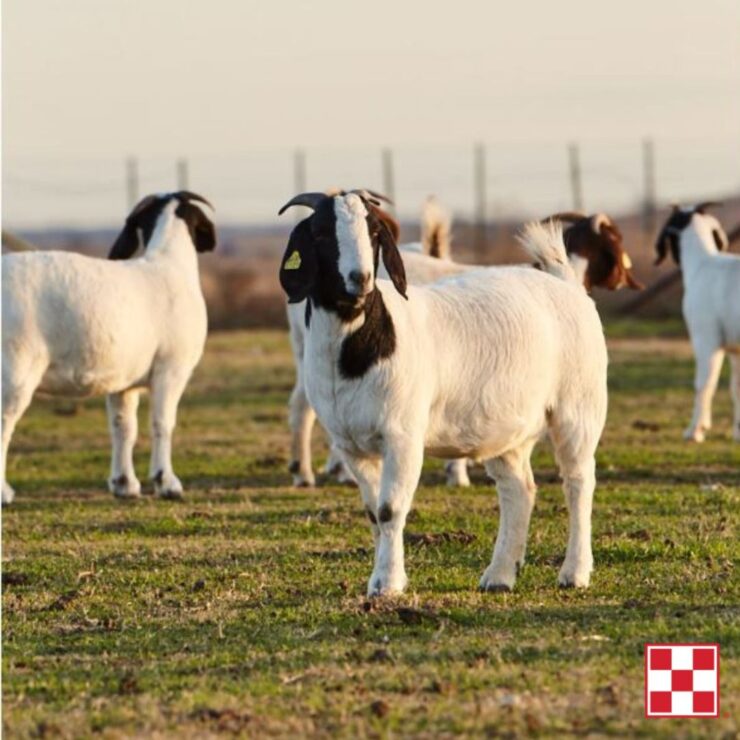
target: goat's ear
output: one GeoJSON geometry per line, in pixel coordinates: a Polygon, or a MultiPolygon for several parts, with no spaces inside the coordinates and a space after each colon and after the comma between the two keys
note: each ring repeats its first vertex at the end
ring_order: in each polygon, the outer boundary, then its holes
{"type": "Polygon", "coordinates": [[[407,283],[404,264],[392,233],[383,219],[380,219],[378,237],[383,263],[386,268],[387,272],[397,291],[406,299],[407,283]]]}
{"type": "Polygon", "coordinates": [[[718,251],[723,251],[728,249],[728,240],[726,236],[720,230],[716,228],[712,230],[712,234],[716,247],[718,251]]]}
{"type": "Polygon", "coordinates": [[[678,265],[679,260],[676,242],[676,236],[667,232],[666,230],[663,230],[659,236],[656,245],[656,250],[658,255],[654,263],[655,265],[659,265],[667,257],[669,247],[678,265]]]}
{"type": "Polygon", "coordinates": [[[198,205],[185,201],[181,201],[175,211],[175,215],[183,219],[187,226],[192,241],[197,251],[202,252],[213,251],[216,246],[216,230],[212,221],[198,205]]]}
{"type": "Polygon", "coordinates": [[[306,299],[315,285],[318,269],[318,264],[314,238],[311,232],[310,217],[300,222],[292,231],[281,264],[279,276],[281,285],[288,296],[289,303],[297,303],[306,299]]]}
{"type": "Polygon", "coordinates": [[[387,212],[380,208],[369,204],[365,204],[376,217],[380,221],[386,225],[394,241],[398,243],[400,236],[400,225],[396,219],[387,212]]]}
{"type": "Polygon", "coordinates": [[[126,222],[123,229],[112,246],[107,259],[116,260],[123,260],[128,259],[134,255],[139,247],[139,238],[138,229],[135,219],[129,218],[126,222]]]}

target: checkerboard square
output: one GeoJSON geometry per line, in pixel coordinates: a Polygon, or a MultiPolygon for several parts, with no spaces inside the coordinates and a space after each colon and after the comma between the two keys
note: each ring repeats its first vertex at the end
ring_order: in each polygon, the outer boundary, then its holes
{"type": "Polygon", "coordinates": [[[689,716],[693,714],[693,692],[689,691],[674,691],[671,698],[672,702],[672,709],[671,714],[674,716],[689,716]]]}
{"type": "Polygon", "coordinates": [[[670,648],[650,648],[650,669],[655,670],[670,670],[672,666],[672,652],[670,648]]]}
{"type": "Polygon", "coordinates": [[[693,713],[704,713],[715,714],[715,696],[714,692],[693,692],[693,713]]]}
{"type": "Polygon", "coordinates": [[[671,671],[672,677],[671,691],[693,691],[693,671],[689,670],[675,670],[671,671]]]}
{"type": "Polygon", "coordinates": [[[672,713],[672,696],[671,692],[650,692],[650,714],[665,713],[672,713]]]}
{"type": "Polygon", "coordinates": [[[715,652],[714,648],[694,648],[693,653],[693,666],[694,670],[713,670],[715,666],[715,652]]]}
{"type": "Polygon", "coordinates": [[[677,717],[683,718],[698,717],[718,717],[720,709],[719,679],[720,659],[720,646],[715,644],[661,644],[656,645],[646,644],[644,655],[645,699],[646,718],[677,717]]]}

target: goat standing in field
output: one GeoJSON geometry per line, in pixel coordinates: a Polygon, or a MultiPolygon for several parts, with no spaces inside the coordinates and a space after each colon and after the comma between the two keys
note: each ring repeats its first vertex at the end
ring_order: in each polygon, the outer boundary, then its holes
{"type": "Polygon", "coordinates": [[[675,207],[659,235],[656,245],[658,256],[655,264],[662,262],[670,251],[683,276],[684,290],[682,308],[695,357],[695,402],[692,420],[684,435],[685,440],[703,442],[712,422],[711,406],[726,352],[730,355],[731,371],[731,391],[734,405],[733,438],[740,442],[740,255],[725,253],[728,247],[728,238],[718,220],[705,210],[715,204],[707,202],[691,207],[675,207]]]}
{"type": "MultiPolygon", "coordinates": [[[[632,274],[632,263],[624,247],[621,233],[611,218],[602,212],[589,216],[579,212],[564,212],[552,215],[544,221],[554,220],[568,225],[564,228],[564,239],[570,264],[587,291],[599,287],[614,291],[624,287],[640,290],[643,286],[632,274]]],[[[426,285],[442,278],[477,269],[482,266],[457,263],[451,260],[450,237],[451,217],[433,196],[424,203],[421,224],[422,242],[401,244],[399,248],[409,283],[413,285],[426,285]]],[[[296,367],[296,380],[290,399],[291,456],[290,469],[294,485],[300,487],[315,485],[311,454],[311,438],[316,415],[308,401],[303,382],[303,357],[306,330],[306,306],[301,303],[289,303],[287,309],[291,343],[296,367]]],[[[469,486],[468,463],[464,458],[445,463],[446,483],[451,486],[469,486]]],[[[341,456],[332,448],[324,472],[335,476],[339,482],[354,482],[354,478],[341,462],[341,456]]],[[[398,222],[379,208],[377,217],[382,218],[397,242],[400,231],[398,222]]],[[[388,278],[381,264],[379,277],[388,278]]]]}
{"type": "Polygon", "coordinates": [[[482,590],[511,590],[524,559],[528,526],[536,492],[529,456],[542,433],[550,433],[561,472],[570,520],[568,546],[558,582],[565,586],[587,587],[592,567],[590,532],[596,449],[606,416],[606,346],[598,313],[568,264],[560,226],[533,224],[526,230],[523,243],[531,258],[542,266],[542,271],[526,266],[496,267],[466,272],[424,287],[407,286],[404,263],[374,199],[356,191],[329,196],[319,192],[297,195],[284,208],[304,204],[315,211],[294,228],[281,264],[280,281],[291,303],[307,301],[303,380],[309,401],[358,482],[375,541],[375,565],[367,587],[370,595],[402,591],[407,581],[404,564],[403,531],[426,453],[445,458],[467,456],[481,459],[497,485],[501,511],[499,531],[491,563],[480,580],[482,590]],[[377,278],[381,258],[391,281],[377,278]]]}
{"type": "Polygon", "coordinates": [[[141,488],[133,467],[133,450],[137,434],[137,408],[141,389],[149,388],[152,394],[151,415],[152,445],[150,475],[156,492],[163,497],[181,497],[183,488],[171,464],[171,443],[178,403],[192,372],[202,355],[207,331],[206,309],[199,281],[197,253],[212,250],[217,242],[209,202],[194,193],[184,191],[146,197],[134,208],[110,252],[110,261],[64,252],[25,252],[2,257],[2,446],[3,503],[11,502],[15,494],[5,478],[6,457],[13,430],[37,390],[51,395],[79,397],[107,394],[107,406],[112,445],[110,491],[120,497],[139,497],[141,488]],[[145,250],[141,258],[130,259],[141,245],[145,250]]]}

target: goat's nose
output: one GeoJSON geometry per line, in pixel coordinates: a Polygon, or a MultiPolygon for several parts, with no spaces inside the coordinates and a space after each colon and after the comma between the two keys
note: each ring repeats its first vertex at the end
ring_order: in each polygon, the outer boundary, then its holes
{"type": "Polygon", "coordinates": [[[369,272],[363,272],[359,270],[352,270],[349,274],[349,278],[351,282],[355,284],[358,288],[362,288],[369,284],[371,277],[369,272]]]}

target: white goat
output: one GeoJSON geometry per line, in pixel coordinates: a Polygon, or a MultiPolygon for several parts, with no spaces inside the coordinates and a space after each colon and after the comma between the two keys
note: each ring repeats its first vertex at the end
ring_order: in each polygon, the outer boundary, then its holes
{"type": "Polygon", "coordinates": [[[606,344],[596,309],[568,265],[560,225],[530,225],[525,233],[524,246],[544,270],[520,266],[479,269],[421,287],[407,288],[403,261],[375,202],[355,192],[331,197],[316,192],[296,196],[285,206],[306,205],[315,211],[292,231],[281,267],[280,280],[291,302],[308,300],[303,377],[309,401],[357,479],[375,538],[375,566],[367,587],[370,595],[399,591],[406,586],[402,533],[426,453],[446,458],[466,456],[482,459],[498,487],[501,512],[499,532],[491,562],[479,584],[485,590],[511,590],[524,559],[528,526],[536,491],[529,458],[536,441],[548,430],[556,452],[570,514],[570,532],[565,560],[558,578],[562,585],[587,587],[592,567],[590,524],[595,475],[595,450],[606,418],[606,344]],[[376,278],[379,254],[392,282],[376,278]]]}
{"type": "Polygon", "coordinates": [[[112,458],[109,488],[117,497],[139,497],[141,488],[133,467],[133,449],[137,434],[137,407],[141,389],[151,388],[152,445],[150,473],[156,492],[163,497],[180,497],[183,486],[172,470],[171,441],[178,403],[192,372],[202,355],[207,331],[206,308],[199,282],[197,252],[214,249],[216,236],[208,202],[194,193],[181,192],[144,198],[133,210],[109,254],[112,260],[129,259],[142,244],[146,248],[142,257],[125,262],[113,262],[65,252],[31,252],[7,255],[2,258],[2,503],[10,503],[15,496],[5,477],[6,457],[13,430],[37,390],[53,395],[82,397],[107,393],[107,406],[112,445],[112,458]]]}
{"type": "Polygon", "coordinates": [[[729,353],[731,365],[731,389],[734,405],[733,438],[740,442],[740,255],[723,253],[728,247],[728,238],[717,219],[704,211],[713,203],[703,203],[693,207],[675,207],[657,240],[658,264],[666,257],[669,248],[683,275],[684,291],[682,307],[695,357],[695,401],[692,421],[683,435],[686,440],[703,442],[712,422],[711,406],[723,363],[725,352],[729,353]]]}
{"type": "MultiPolygon", "coordinates": [[[[586,288],[599,287],[614,290],[626,286],[636,290],[643,287],[632,274],[630,258],[623,246],[621,233],[614,222],[603,212],[590,216],[577,212],[556,213],[548,219],[568,224],[564,236],[570,264],[586,288]]],[[[450,258],[450,215],[433,196],[424,203],[421,222],[422,241],[399,245],[408,282],[413,285],[427,285],[437,280],[482,267],[453,262],[450,258]]],[[[303,380],[303,356],[305,345],[305,303],[289,304],[287,309],[291,343],[296,367],[296,378],[289,405],[289,420],[291,431],[291,458],[290,469],[294,485],[300,487],[315,485],[311,454],[311,437],[316,415],[307,400],[303,380]]],[[[451,486],[469,486],[468,460],[456,459],[445,463],[446,483],[451,486]]],[[[354,478],[342,464],[339,452],[331,448],[324,472],[336,476],[339,482],[354,482],[354,478]]],[[[378,211],[397,240],[399,231],[398,224],[386,213],[378,211]]],[[[380,266],[380,278],[388,278],[384,268],[380,266]]],[[[327,194],[334,195],[341,191],[335,190],[327,194]]]]}

